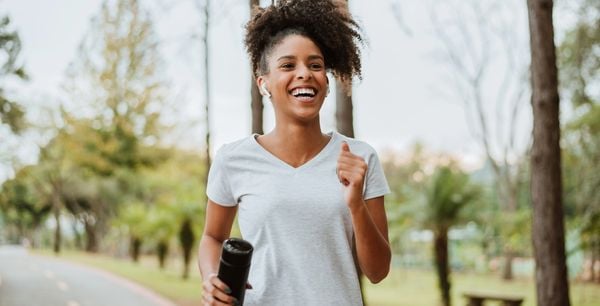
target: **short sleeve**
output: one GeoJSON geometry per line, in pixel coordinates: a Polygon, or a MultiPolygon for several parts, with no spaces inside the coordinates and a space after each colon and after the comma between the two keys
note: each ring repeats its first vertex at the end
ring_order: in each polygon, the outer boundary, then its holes
{"type": "Polygon", "coordinates": [[[365,183],[364,199],[366,200],[374,198],[385,195],[390,193],[390,189],[387,182],[382,166],[375,150],[371,148],[368,159],[367,164],[368,164],[367,177],[365,183]]]}
{"type": "Polygon", "coordinates": [[[223,146],[217,153],[211,165],[209,172],[206,193],[208,198],[212,201],[222,206],[231,207],[236,206],[237,204],[234,198],[231,188],[231,183],[228,178],[227,171],[226,146],[223,146]]]}

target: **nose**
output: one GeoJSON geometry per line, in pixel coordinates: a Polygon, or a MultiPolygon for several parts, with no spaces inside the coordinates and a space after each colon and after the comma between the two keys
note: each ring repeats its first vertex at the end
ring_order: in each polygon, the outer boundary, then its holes
{"type": "Polygon", "coordinates": [[[312,78],[312,72],[308,66],[304,65],[298,65],[297,73],[297,77],[298,79],[307,80],[311,78],[312,78]]]}

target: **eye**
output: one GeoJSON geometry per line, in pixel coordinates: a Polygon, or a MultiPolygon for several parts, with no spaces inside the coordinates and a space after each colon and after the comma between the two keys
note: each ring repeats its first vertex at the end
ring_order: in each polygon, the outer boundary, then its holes
{"type": "Polygon", "coordinates": [[[284,63],[280,65],[280,69],[281,68],[285,70],[290,70],[294,68],[294,64],[292,63],[284,63]]]}
{"type": "Polygon", "coordinates": [[[324,66],[320,63],[312,63],[310,66],[311,69],[314,70],[321,70],[323,67],[324,66]]]}

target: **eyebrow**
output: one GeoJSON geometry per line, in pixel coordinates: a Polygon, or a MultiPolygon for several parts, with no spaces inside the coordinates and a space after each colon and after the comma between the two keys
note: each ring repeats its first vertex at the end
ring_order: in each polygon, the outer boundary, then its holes
{"type": "MultiPolygon", "coordinates": [[[[278,58],[277,61],[288,59],[296,59],[296,56],[290,55],[286,55],[278,58]]],[[[317,55],[312,55],[308,56],[309,61],[310,60],[317,59],[324,60],[323,56],[317,55]]]]}

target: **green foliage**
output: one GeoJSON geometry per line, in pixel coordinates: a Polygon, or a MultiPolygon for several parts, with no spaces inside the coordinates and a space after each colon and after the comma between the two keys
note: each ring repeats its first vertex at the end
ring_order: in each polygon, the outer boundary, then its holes
{"type": "Polygon", "coordinates": [[[597,87],[600,80],[600,56],[599,52],[600,44],[600,6],[600,2],[593,0],[581,0],[576,2],[576,14],[577,22],[574,28],[570,29],[565,35],[565,37],[558,49],[558,61],[561,80],[561,88],[564,94],[566,92],[574,106],[578,107],[593,104],[597,104],[600,99],[600,92],[597,87]]]}
{"type": "MultiPolygon", "coordinates": [[[[0,18],[0,52],[0,56],[5,62],[0,64],[0,80],[10,77],[15,77],[24,80],[28,78],[22,65],[19,64],[19,56],[21,49],[21,41],[17,32],[10,30],[10,19],[6,16],[0,18]]],[[[7,124],[11,129],[13,133],[19,133],[25,128],[24,112],[23,108],[16,102],[7,97],[4,88],[0,87],[0,124],[7,124]]]]}
{"type": "Polygon", "coordinates": [[[598,51],[600,47],[600,2],[591,0],[581,0],[574,3],[576,7],[577,24],[567,32],[564,39],[559,46],[558,59],[561,76],[561,91],[574,108],[574,115],[568,123],[564,126],[562,143],[564,200],[568,226],[580,233],[580,245],[576,248],[594,252],[600,252],[600,178],[600,90],[600,73],[600,57],[598,51]]]}
{"type": "MultiPolygon", "coordinates": [[[[35,173],[37,169],[33,166],[28,166],[19,170],[14,178],[7,181],[2,185],[0,196],[0,209],[7,225],[14,225],[21,236],[28,236],[32,239],[30,231],[38,228],[48,215],[51,209],[51,204],[44,193],[40,191],[40,183],[35,173]]],[[[9,237],[14,239],[16,237],[9,237]]]]}
{"type": "Polygon", "coordinates": [[[159,121],[161,113],[165,109],[167,85],[163,80],[160,68],[162,61],[159,54],[158,43],[153,24],[148,13],[142,8],[136,0],[122,0],[118,1],[105,1],[99,16],[94,20],[92,29],[81,43],[78,58],[69,68],[69,80],[65,87],[77,105],[83,103],[93,109],[94,115],[90,118],[67,118],[67,123],[72,125],[73,141],[78,147],[81,156],[79,162],[99,175],[112,176],[118,167],[135,170],[156,165],[166,158],[163,151],[157,147],[166,128],[159,121]]]}
{"type": "Polygon", "coordinates": [[[421,195],[417,203],[420,208],[417,216],[418,222],[424,227],[436,231],[447,230],[451,227],[473,219],[473,215],[477,211],[477,207],[472,206],[479,198],[481,194],[480,188],[472,184],[468,175],[460,170],[453,164],[438,167],[432,175],[428,177],[423,187],[421,195]]]}

